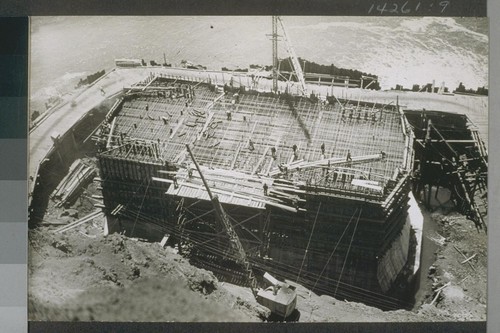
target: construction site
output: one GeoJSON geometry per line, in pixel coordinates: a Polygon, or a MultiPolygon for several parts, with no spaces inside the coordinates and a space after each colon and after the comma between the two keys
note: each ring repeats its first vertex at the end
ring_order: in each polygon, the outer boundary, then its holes
{"type": "MultiPolygon", "coordinates": [[[[36,171],[31,192],[30,221],[34,226],[47,220],[46,207],[70,207],[91,184],[92,194],[84,218],[69,220],[56,230],[59,234],[101,218],[104,235],[121,234],[133,239],[145,239],[172,248],[192,265],[212,272],[218,280],[254,290],[266,284],[281,290],[294,295],[291,307],[295,308],[297,284],[318,295],[327,295],[348,302],[360,302],[383,310],[412,309],[415,305],[415,291],[419,288],[422,245],[421,217],[409,214],[411,192],[428,209],[437,209],[433,201],[444,194],[446,204],[465,216],[480,233],[487,231],[487,149],[467,116],[433,111],[404,109],[397,98],[387,103],[339,98],[333,94],[310,93],[298,64],[295,68],[295,82],[280,82],[277,67],[273,68],[272,89],[264,90],[232,78],[224,81],[193,75],[176,75],[152,68],[145,79],[125,87],[89,116],[82,117],[70,131],[53,138],[54,146],[36,171]]],[[[290,315],[288,311],[281,312],[259,301],[263,305],[284,318],[290,315]]],[[[273,29],[277,29],[279,18],[273,18],[273,29]]],[[[295,58],[293,48],[289,47],[291,58],[295,58]]]]}
{"type": "Polygon", "coordinates": [[[187,152],[186,143],[190,144],[212,191],[216,193],[239,233],[254,265],[265,271],[278,269],[280,275],[323,290],[338,281],[337,292],[346,297],[344,283],[379,292],[388,291],[397,274],[407,262],[410,229],[406,222],[406,209],[409,188],[408,177],[412,152],[411,141],[406,136],[402,114],[393,106],[358,104],[345,105],[339,101],[313,102],[308,98],[243,91],[242,87],[227,86],[220,91],[214,85],[154,77],[140,93],[132,90],[111,109],[100,133],[99,167],[109,231],[125,231],[132,236],[155,235],[160,238],[167,234],[182,248],[186,241],[191,255],[202,256],[197,259],[202,266],[221,272],[232,270],[223,262],[229,254],[228,236],[217,226],[208,196],[187,152]],[[383,257],[401,235],[403,245],[392,249],[396,257],[383,257]],[[349,264],[344,264],[344,258],[349,250],[349,264]],[[379,262],[392,268],[380,269],[379,262]],[[342,270],[343,280],[336,279],[342,270]],[[297,266],[303,269],[297,276],[297,266]]]}

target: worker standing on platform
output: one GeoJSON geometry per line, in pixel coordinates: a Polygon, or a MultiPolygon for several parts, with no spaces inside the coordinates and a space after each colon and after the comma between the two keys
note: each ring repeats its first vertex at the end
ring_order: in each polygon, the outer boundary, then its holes
{"type": "Polygon", "coordinates": [[[267,196],[268,194],[268,186],[266,182],[263,182],[263,186],[264,196],[267,196]]]}
{"type": "Polygon", "coordinates": [[[275,161],[276,159],[276,149],[275,147],[271,147],[271,151],[272,157],[275,161]]]}
{"type": "Polygon", "coordinates": [[[325,155],[325,145],[323,142],[321,145],[321,151],[322,155],[325,155]]]}
{"type": "Polygon", "coordinates": [[[346,161],[348,162],[352,162],[352,159],[351,154],[349,149],[347,152],[347,154],[346,161]]]}

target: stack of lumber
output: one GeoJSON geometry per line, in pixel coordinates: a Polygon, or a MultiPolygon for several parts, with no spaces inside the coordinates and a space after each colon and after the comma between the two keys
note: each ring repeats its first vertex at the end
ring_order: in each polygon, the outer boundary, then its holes
{"type": "Polygon", "coordinates": [[[56,201],[56,207],[60,207],[75,197],[83,187],[85,185],[89,183],[93,178],[95,174],[95,169],[92,167],[85,164],[80,160],[76,160],[71,166],[68,173],[59,184],[52,194],[52,199],[56,201]]]}
{"type": "MultiPolygon", "coordinates": [[[[299,203],[304,202],[300,196],[306,193],[291,182],[271,178],[261,177],[254,175],[228,170],[211,169],[202,167],[202,171],[213,193],[219,195],[220,202],[228,204],[245,206],[260,209],[264,209],[266,205],[283,209],[292,212],[297,212],[299,203]],[[264,193],[264,182],[267,187],[267,194],[264,193]]],[[[198,172],[193,170],[191,178],[184,169],[180,169],[174,177],[177,179],[178,187],[170,186],[167,192],[170,195],[208,200],[209,198],[198,172]]],[[[153,177],[153,181],[173,183],[172,179],[153,177]]]]}

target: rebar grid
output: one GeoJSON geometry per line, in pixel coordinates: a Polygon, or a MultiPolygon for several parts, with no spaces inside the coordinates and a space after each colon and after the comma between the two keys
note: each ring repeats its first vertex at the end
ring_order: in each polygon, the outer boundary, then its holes
{"type": "MultiPolygon", "coordinates": [[[[193,151],[201,165],[222,169],[232,169],[248,173],[257,173],[266,175],[269,171],[297,160],[312,161],[330,157],[347,158],[348,152],[353,157],[385,152],[386,157],[378,161],[357,165],[350,169],[337,168],[332,170],[314,169],[293,172],[286,176],[292,180],[333,188],[367,191],[351,185],[345,175],[380,181],[383,186],[395,174],[403,162],[404,138],[401,126],[400,115],[396,109],[377,105],[353,102],[344,104],[313,102],[306,98],[296,98],[291,106],[284,97],[259,94],[240,94],[238,103],[232,93],[228,93],[215,103],[221,92],[212,90],[205,84],[192,85],[194,96],[188,97],[180,95],[173,97],[149,95],[137,97],[125,103],[118,114],[112,138],[115,146],[122,143],[124,137],[131,142],[138,140],[158,144],[158,159],[175,164],[185,160],[185,143],[193,143],[193,151]],[[275,159],[272,152],[275,148],[275,159]]],[[[115,149],[113,155],[129,158],[136,158],[133,153],[115,149]]]]}

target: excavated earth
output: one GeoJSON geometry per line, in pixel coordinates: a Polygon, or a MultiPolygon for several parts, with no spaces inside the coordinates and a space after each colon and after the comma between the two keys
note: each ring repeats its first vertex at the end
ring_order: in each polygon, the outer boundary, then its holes
{"type": "MultiPolygon", "coordinates": [[[[59,208],[50,200],[42,225],[29,231],[29,320],[52,321],[147,321],[206,322],[222,321],[233,322],[264,322],[269,312],[255,301],[249,289],[220,281],[210,272],[193,266],[172,248],[138,239],[131,239],[119,234],[103,235],[104,218],[98,218],[63,233],[55,233],[57,229],[94,211],[92,194],[96,193],[97,184],[91,183],[71,207],[59,208]]],[[[445,214],[440,210],[427,214],[435,229],[430,233],[424,232],[424,242],[435,242],[437,251],[431,254],[434,263],[424,277],[414,310],[383,311],[366,305],[314,294],[301,286],[297,286],[299,322],[421,322],[444,321],[486,321],[487,235],[476,230],[473,223],[454,212],[445,214]]]]}

